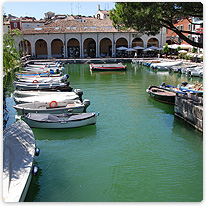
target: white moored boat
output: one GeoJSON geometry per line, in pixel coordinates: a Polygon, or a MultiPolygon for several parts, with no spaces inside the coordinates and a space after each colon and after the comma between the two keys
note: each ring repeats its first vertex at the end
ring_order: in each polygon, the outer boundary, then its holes
{"type": "Polygon", "coordinates": [[[61,97],[64,96],[74,96],[78,95],[80,98],[80,100],[83,94],[83,91],[80,89],[75,89],[74,92],[66,92],[54,91],[56,92],[50,91],[38,91],[34,90],[28,91],[15,90],[12,95],[16,97],[23,97],[38,96],[53,95],[57,95],[61,97]]]}
{"type": "Polygon", "coordinates": [[[25,121],[29,124],[30,127],[39,128],[47,128],[51,129],[56,128],[56,129],[69,128],[73,128],[96,124],[96,120],[97,114],[93,113],[83,113],[55,114],[44,114],[28,113],[28,114],[24,116],[25,121]]]}
{"type": "Polygon", "coordinates": [[[29,113],[48,113],[52,114],[71,113],[81,113],[90,105],[86,105],[79,100],[77,100],[70,103],[64,102],[60,102],[52,101],[49,103],[33,102],[35,103],[27,103],[15,105],[13,107],[17,110],[19,114],[23,115],[29,113]]]}
{"type": "Polygon", "coordinates": [[[30,127],[23,121],[19,120],[8,128],[3,132],[3,200],[6,202],[16,202],[23,201],[27,193],[32,177],[32,173],[34,170],[38,170],[38,166],[33,166],[33,162],[36,150],[35,149],[35,138],[33,133],[30,127]]]}
{"type": "Polygon", "coordinates": [[[49,95],[34,96],[26,97],[17,97],[13,96],[14,100],[17,103],[15,104],[28,103],[39,102],[46,103],[50,103],[51,101],[64,102],[62,101],[68,102],[75,101],[73,100],[78,100],[79,98],[79,96],[75,94],[76,95],[59,95],[49,94],[51,95],[47,94],[49,95]]]}
{"type": "Polygon", "coordinates": [[[57,82],[59,83],[54,82],[50,83],[30,83],[14,81],[14,85],[16,89],[23,90],[49,90],[54,91],[59,90],[68,91],[72,91],[72,87],[69,86],[70,83],[69,82],[61,83],[57,82]]]}
{"type": "Polygon", "coordinates": [[[21,83],[19,82],[26,83],[45,83],[60,82],[66,82],[68,80],[69,76],[68,74],[63,75],[65,76],[53,77],[22,77],[18,78],[18,82],[21,83]]]}
{"type": "Polygon", "coordinates": [[[150,66],[150,68],[158,70],[163,70],[161,71],[165,70],[164,71],[166,70],[169,71],[169,68],[175,66],[181,65],[183,62],[181,61],[174,61],[170,62],[166,62],[156,63],[152,63],[150,66]]]}

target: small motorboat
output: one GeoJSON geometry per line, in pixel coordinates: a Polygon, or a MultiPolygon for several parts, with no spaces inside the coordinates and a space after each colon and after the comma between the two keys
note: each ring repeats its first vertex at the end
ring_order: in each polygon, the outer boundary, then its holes
{"type": "Polygon", "coordinates": [[[151,97],[156,100],[161,102],[169,104],[173,104],[175,103],[175,99],[176,93],[171,91],[169,91],[157,86],[151,86],[146,90],[151,97]]]}
{"type": "MultiPolygon", "coordinates": [[[[70,94],[66,95],[61,95],[49,94],[47,95],[33,96],[23,97],[19,97],[13,96],[14,100],[17,103],[15,104],[28,103],[39,102],[44,103],[48,103],[52,101],[63,102],[68,102],[68,103],[75,100],[79,100],[79,96],[75,94],[73,95],[68,95],[70,94]]],[[[59,93],[61,93],[60,91],[59,93]]]]}
{"type": "Polygon", "coordinates": [[[86,100],[82,102],[80,100],[76,100],[74,101],[69,103],[67,102],[62,102],[52,101],[48,103],[40,102],[27,103],[19,104],[13,106],[17,111],[19,114],[23,115],[29,113],[48,113],[52,114],[71,113],[81,113],[87,110],[85,109],[90,105],[90,101],[88,100],[86,100]]]}
{"type": "Polygon", "coordinates": [[[69,87],[70,82],[63,82],[65,83],[59,82],[43,83],[35,83],[37,82],[32,83],[22,82],[14,81],[14,85],[16,89],[21,90],[37,90],[58,91],[56,90],[65,91],[72,91],[73,88],[70,85],[69,87]]]}
{"type": "Polygon", "coordinates": [[[20,90],[16,90],[12,93],[12,97],[19,97],[21,98],[26,97],[36,96],[39,97],[37,96],[53,95],[57,95],[61,97],[64,96],[74,96],[78,95],[81,101],[83,93],[84,92],[80,89],[74,89],[74,92],[70,91],[72,92],[68,92],[52,91],[48,91],[34,90],[24,91],[20,90]]]}
{"type": "Polygon", "coordinates": [[[49,114],[45,113],[45,114],[28,113],[28,114],[24,116],[24,119],[27,124],[31,127],[38,128],[59,129],[66,128],[72,128],[81,127],[89,125],[93,125],[96,124],[96,117],[99,115],[95,113],[78,113],[58,114],[49,114]]]}
{"type": "Polygon", "coordinates": [[[126,70],[126,67],[128,66],[121,64],[123,63],[120,63],[116,64],[90,64],[90,70],[95,71],[117,71],[126,70]]]}
{"type": "Polygon", "coordinates": [[[19,82],[26,83],[45,83],[60,82],[66,82],[68,80],[69,76],[68,74],[63,75],[65,76],[53,77],[24,77],[18,78],[18,82],[21,83],[19,82]]]}
{"type": "Polygon", "coordinates": [[[160,71],[169,71],[169,68],[174,66],[178,66],[182,64],[184,62],[180,61],[173,61],[171,62],[167,61],[169,62],[154,63],[153,62],[150,66],[151,69],[154,69],[160,71]]]}
{"type": "Polygon", "coordinates": [[[37,148],[35,148],[35,138],[33,133],[31,129],[23,120],[19,120],[3,131],[3,137],[3,200],[6,202],[17,202],[24,201],[32,178],[32,174],[36,175],[38,171],[38,167],[35,165],[33,165],[34,156],[37,155],[37,148]]]}

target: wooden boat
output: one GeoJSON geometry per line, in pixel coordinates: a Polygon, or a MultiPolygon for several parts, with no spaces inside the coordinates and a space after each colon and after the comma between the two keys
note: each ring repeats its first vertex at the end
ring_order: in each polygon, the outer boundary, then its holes
{"type": "Polygon", "coordinates": [[[119,63],[117,64],[90,64],[90,70],[95,71],[117,71],[126,70],[126,65],[121,64],[123,63],[119,63]]]}
{"type": "Polygon", "coordinates": [[[97,114],[93,113],[78,113],[58,114],[44,114],[28,113],[25,117],[24,115],[24,119],[26,122],[30,127],[39,128],[46,128],[50,129],[57,128],[55,129],[70,128],[81,127],[83,126],[92,125],[96,124],[96,120],[97,114]]]}
{"type": "Polygon", "coordinates": [[[3,200],[6,202],[16,202],[23,201],[27,193],[32,177],[32,172],[35,172],[35,176],[38,169],[38,167],[33,165],[33,162],[35,154],[35,138],[33,133],[30,127],[23,121],[19,120],[8,128],[3,132],[3,200]]]}
{"type": "Polygon", "coordinates": [[[71,113],[80,113],[84,112],[89,105],[84,104],[84,101],[83,103],[79,100],[74,101],[69,103],[67,102],[63,102],[51,101],[50,103],[38,102],[28,103],[18,104],[13,106],[17,111],[19,114],[23,115],[29,113],[48,113],[52,114],[71,113]]]}
{"type": "Polygon", "coordinates": [[[151,86],[146,90],[152,98],[158,101],[169,104],[173,104],[175,103],[175,99],[176,93],[175,93],[171,91],[166,90],[157,86],[151,86]]]}

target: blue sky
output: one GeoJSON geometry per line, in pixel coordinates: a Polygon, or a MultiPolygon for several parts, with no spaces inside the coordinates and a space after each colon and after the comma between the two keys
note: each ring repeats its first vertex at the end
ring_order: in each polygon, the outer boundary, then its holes
{"type": "Polygon", "coordinates": [[[79,15],[77,14],[88,16],[93,16],[97,11],[98,4],[100,4],[100,9],[103,10],[109,10],[115,7],[115,3],[111,1],[98,1],[100,2],[92,1],[66,1],[68,2],[60,1],[50,1],[44,0],[43,2],[37,1],[18,1],[12,0],[12,2],[10,1],[6,1],[2,2],[3,13],[7,14],[5,15],[11,14],[18,17],[25,16],[35,17],[38,20],[42,18],[44,18],[44,13],[48,12],[49,11],[53,12],[56,14],[68,14],[79,15]]]}

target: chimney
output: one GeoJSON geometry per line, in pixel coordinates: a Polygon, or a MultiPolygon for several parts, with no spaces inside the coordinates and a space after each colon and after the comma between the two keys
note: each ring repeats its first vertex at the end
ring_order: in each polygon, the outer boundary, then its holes
{"type": "Polygon", "coordinates": [[[98,4],[98,12],[100,9],[100,4],[98,4]]]}

